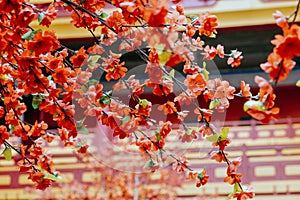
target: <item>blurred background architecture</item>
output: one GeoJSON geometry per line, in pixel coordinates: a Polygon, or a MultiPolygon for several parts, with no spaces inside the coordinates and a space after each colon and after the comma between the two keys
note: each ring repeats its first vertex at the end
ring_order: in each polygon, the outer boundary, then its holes
{"type": "MultiPolygon", "coordinates": [[[[299,106],[300,90],[295,84],[300,77],[300,58],[295,58],[297,65],[291,73],[288,79],[278,84],[276,90],[277,98],[276,103],[281,109],[281,119],[269,125],[261,125],[248,117],[243,111],[243,102],[236,98],[226,113],[225,124],[230,127],[230,133],[233,142],[228,149],[232,158],[242,156],[242,166],[238,169],[244,174],[243,183],[253,185],[256,193],[255,199],[262,200],[279,200],[283,199],[292,200],[300,199],[300,110],[299,106]]],[[[273,48],[270,41],[276,33],[280,33],[280,29],[276,26],[271,14],[280,9],[283,14],[288,15],[293,12],[297,4],[297,0],[183,0],[182,3],[186,9],[185,13],[189,15],[196,15],[208,11],[218,16],[220,26],[216,40],[204,40],[209,44],[222,43],[227,50],[237,49],[243,52],[244,60],[239,68],[232,68],[228,67],[225,60],[216,60],[216,64],[222,76],[232,84],[238,87],[241,79],[254,86],[254,76],[258,74],[268,79],[259,67],[260,63],[266,62],[267,57],[273,48]]],[[[192,142],[188,147],[179,142],[174,132],[174,136],[169,139],[173,141],[167,148],[185,153],[186,157],[191,160],[191,168],[201,168],[205,166],[210,177],[210,183],[202,188],[196,188],[194,182],[184,182],[181,187],[173,186],[174,192],[178,199],[225,199],[227,194],[232,191],[232,187],[223,182],[226,172],[226,166],[209,160],[208,156],[212,148],[209,144],[202,141],[192,142]]],[[[51,190],[58,195],[63,195],[59,187],[75,181],[89,185],[93,184],[99,173],[88,167],[84,160],[71,149],[61,150],[62,146],[58,141],[48,145],[48,150],[52,152],[54,160],[57,164],[56,169],[62,173],[61,185],[51,190]]],[[[26,174],[19,174],[15,164],[15,160],[7,161],[1,155],[0,160],[0,199],[25,199],[40,198],[41,193],[28,192],[25,188],[30,185],[26,174]]],[[[90,46],[93,42],[90,33],[83,29],[74,28],[70,23],[67,11],[62,11],[50,27],[55,30],[62,44],[74,49],[79,49],[81,45],[90,46]]],[[[131,152],[115,142],[112,149],[113,155],[111,159],[128,166],[132,163],[144,164],[140,162],[135,162],[136,156],[130,153],[125,158],[121,151],[131,152]]],[[[94,134],[84,136],[86,140],[92,147],[96,151],[99,146],[95,141],[95,134],[103,134],[104,130],[99,131],[99,127],[97,123],[90,129],[94,134]]],[[[154,190],[160,187],[159,180],[164,176],[160,173],[155,173],[145,185],[154,190]]],[[[35,119],[44,120],[46,115],[35,110],[26,112],[25,119],[33,122],[35,119]]],[[[43,7],[52,1],[47,0],[30,0],[39,7],[43,7]]],[[[38,29],[37,23],[32,26],[38,29]]],[[[108,13],[112,8],[108,7],[108,13]]]]}

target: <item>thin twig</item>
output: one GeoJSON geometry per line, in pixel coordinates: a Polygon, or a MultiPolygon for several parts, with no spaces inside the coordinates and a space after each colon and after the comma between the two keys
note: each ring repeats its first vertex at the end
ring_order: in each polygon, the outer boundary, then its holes
{"type": "Polygon", "coordinates": [[[291,24],[293,25],[295,23],[299,10],[300,4],[300,0],[298,0],[298,2],[296,8],[294,12],[294,16],[291,24]]]}

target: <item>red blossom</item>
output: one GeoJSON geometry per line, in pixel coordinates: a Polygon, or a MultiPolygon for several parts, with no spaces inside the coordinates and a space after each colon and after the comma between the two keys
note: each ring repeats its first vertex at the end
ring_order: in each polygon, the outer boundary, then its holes
{"type": "Polygon", "coordinates": [[[200,36],[201,35],[205,35],[209,37],[213,37],[213,35],[217,33],[216,28],[218,26],[217,17],[214,15],[212,15],[208,12],[204,13],[206,14],[199,14],[199,15],[196,22],[200,24],[200,27],[198,28],[200,36]]]}
{"type": "Polygon", "coordinates": [[[103,58],[104,62],[102,64],[107,74],[106,73],[105,77],[107,81],[113,80],[117,80],[124,77],[126,72],[127,72],[127,68],[123,65],[126,63],[122,62],[120,64],[120,55],[116,54],[113,54],[111,51],[110,54],[110,58],[106,59],[107,58],[103,58]]]}
{"type": "Polygon", "coordinates": [[[6,48],[8,44],[8,41],[4,38],[2,34],[0,34],[0,52],[4,51],[6,48]]]}
{"type": "Polygon", "coordinates": [[[10,136],[9,132],[8,132],[6,127],[4,125],[0,125],[0,145],[3,144],[3,141],[8,140],[10,136]]]}
{"type": "Polygon", "coordinates": [[[295,56],[300,56],[300,48],[299,50],[300,43],[300,39],[298,35],[291,35],[286,37],[285,37],[283,41],[275,48],[275,51],[280,57],[288,59],[292,59],[295,56]]]}
{"type": "Polygon", "coordinates": [[[279,117],[279,113],[280,109],[277,107],[275,107],[271,109],[266,111],[261,111],[253,109],[250,109],[246,112],[255,119],[260,121],[260,122],[264,124],[268,124],[269,122],[273,120],[277,120],[279,117]]]}
{"type": "Polygon", "coordinates": [[[227,64],[230,65],[232,66],[230,67],[236,67],[240,66],[241,62],[242,58],[243,60],[242,52],[240,52],[236,50],[234,50],[230,55],[230,56],[227,61],[227,64]]]}
{"type": "Polygon", "coordinates": [[[152,0],[149,2],[151,6],[147,6],[144,10],[143,15],[144,19],[150,27],[157,27],[161,26],[165,24],[165,20],[168,13],[168,11],[167,0],[158,1],[154,1],[152,0]]]}
{"type": "Polygon", "coordinates": [[[200,173],[198,173],[197,177],[198,179],[196,185],[196,187],[205,186],[203,185],[207,184],[208,180],[209,180],[209,176],[206,174],[206,170],[205,169],[200,173]]]}
{"type": "Polygon", "coordinates": [[[54,32],[52,31],[45,31],[44,33],[40,32],[37,33],[32,40],[28,42],[28,49],[32,50],[34,51],[36,56],[39,56],[40,54],[44,54],[55,50],[59,48],[60,46],[60,44],[54,32]]]}
{"type": "Polygon", "coordinates": [[[173,169],[177,171],[178,172],[183,172],[187,170],[188,165],[189,165],[187,160],[186,157],[181,157],[183,158],[180,158],[177,162],[173,163],[173,169]]]}
{"type": "Polygon", "coordinates": [[[48,27],[51,25],[52,21],[56,18],[57,14],[58,11],[55,8],[54,4],[50,4],[46,11],[41,13],[44,15],[44,16],[41,21],[40,24],[45,26],[48,27]]]}
{"type": "Polygon", "coordinates": [[[27,7],[26,7],[20,11],[17,17],[13,22],[14,25],[19,26],[26,27],[33,21],[35,17],[35,12],[31,9],[33,8],[27,7]]]}
{"type": "Polygon", "coordinates": [[[284,30],[285,30],[289,28],[289,26],[288,22],[287,17],[284,16],[281,12],[277,10],[274,14],[273,12],[273,16],[276,22],[276,24],[284,30]]]}
{"type": "Polygon", "coordinates": [[[215,146],[219,146],[219,149],[223,151],[228,144],[230,144],[231,140],[228,138],[226,138],[226,139],[212,144],[215,146]]]}
{"type": "Polygon", "coordinates": [[[273,52],[268,57],[268,59],[266,63],[264,63],[260,64],[261,69],[262,69],[267,73],[268,73],[271,79],[280,82],[284,80],[288,77],[290,71],[295,67],[296,63],[296,62],[290,59],[283,59],[277,54],[273,52]]]}
{"type": "Polygon", "coordinates": [[[197,96],[192,95],[194,94],[188,95],[187,94],[182,92],[183,93],[181,93],[177,96],[175,97],[174,101],[179,103],[181,105],[190,105],[196,97],[197,96]]]}
{"type": "Polygon", "coordinates": [[[31,179],[32,181],[37,183],[37,185],[35,186],[37,189],[44,190],[49,187],[52,183],[53,181],[49,179],[45,178],[44,177],[44,172],[31,172],[29,175],[28,179],[31,179]]]}
{"type": "Polygon", "coordinates": [[[244,97],[248,98],[252,96],[252,92],[251,94],[249,84],[247,84],[243,81],[241,81],[240,84],[241,93],[244,97]]]}
{"type": "Polygon", "coordinates": [[[191,64],[191,63],[190,61],[186,61],[184,65],[183,73],[184,72],[186,74],[195,74],[199,72],[200,71],[200,67],[196,65],[191,64]]]}
{"type": "Polygon", "coordinates": [[[169,59],[166,63],[165,66],[168,67],[173,67],[184,61],[183,57],[180,55],[176,54],[172,54],[169,59]]]}
{"type": "Polygon", "coordinates": [[[140,139],[136,141],[136,145],[138,146],[140,151],[144,153],[146,153],[146,152],[151,150],[152,146],[152,142],[149,140],[144,138],[140,138],[140,139]]]}
{"type": "Polygon", "coordinates": [[[83,154],[87,153],[87,152],[89,145],[84,145],[80,147],[77,151],[79,153],[83,154]]]}
{"type": "Polygon", "coordinates": [[[172,123],[169,121],[168,121],[162,125],[161,126],[160,132],[160,136],[164,138],[170,133],[172,129],[171,128],[172,123]]]}
{"type": "Polygon", "coordinates": [[[218,162],[226,162],[226,157],[223,155],[227,155],[227,153],[223,153],[220,151],[214,151],[212,152],[211,153],[211,158],[209,159],[216,160],[218,162]]]}
{"type": "Polygon", "coordinates": [[[4,107],[2,106],[0,106],[0,118],[2,118],[5,113],[4,107]]]}
{"type": "Polygon", "coordinates": [[[188,88],[191,91],[197,96],[201,94],[205,89],[207,84],[204,75],[201,73],[197,73],[192,75],[187,75],[186,79],[185,79],[184,83],[188,88]]]}
{"type": "Polygon", "coordinates": [[[249,186],[246,190],[240,192],[236,192],[233,196],[235,198],[237,198],[237,200],[246,200],[254,198],[255,194],[252,189],[253,188],[249,186]]]}
{"type": "Polygon", "coordinates": [[[180,138],[182,142],[192,142],[190,141],[194,140],[198,138],[197,133],[197,131],[195,130],[188,129],[184,130],[179,130],[178,133],[180,133],[179,140],[180,138]]]}
{"type": "Polygon", "coordinates": [[[71,56],[70,61],[73,63],[74,67],[79,67],[85,65],[87,62],[88,56],[85,51],[84,47],[81,47],[75,55],[71,56]]]}
{"type": "Polygon", "coordinates": [[[123,139],[129,136],[129,134],[121,129],[121,128],[118,127],[114,129],[113,136],[116,137],[118,136],[120,139],[123,139]]]}
{"type": "Polygon", "coordinates": [[[177,112],[177,110],[175,106],[175,104],[176,103],[169,101],[164,104],[159,106],[158,109],[159,110],[163,110],[165,115],[172,114],[175,112],[177,112]]]}
{"type": "Polygon", "coordinates": [[[224,47],[222,45],[218,44],[217,47],[218,48],[212,47],[214,46],[210,47],[208,45],[204,48],[204,52],[206,53],[203,53],[204,57],[204,59],[211,60],[213,60],[217,54],[220,58],[224,58],[224,47]]]}

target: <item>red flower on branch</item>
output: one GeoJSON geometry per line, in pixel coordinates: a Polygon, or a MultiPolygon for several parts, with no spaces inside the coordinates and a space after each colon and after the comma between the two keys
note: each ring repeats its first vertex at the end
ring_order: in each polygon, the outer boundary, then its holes
{"type": "Polygon", "coordinates": [[[56,36],[53,31],[45,31],[44,33],[40,32],[38,32],[34,37],[32,41],[31,39],[28,43],[28,48],[29,50],[33,50],[35,54],[35,56],[39,56],[40,54],[44,54],[55,50],[59,48],[60,46],[60,44],[56,36]]]}
{"type": "Polygon", "coordinates": [[[269,55],[267,60],[268,62],[260,64],[261,69],[262,69],[267,73],[268,73],[271,79],[280,82],[284,80],[288,77],[290,71],[295,67],[296,63],[296,62],[290,59],[283,59],[277,54],[273,52],[269,55]]]}
{"type": "Polygon", "coordinates": [[[44,15],[41,19],[40,24],[45,26],[48,27],[50,26],[52,22],[56,17],[58,12],[55,8],[54,4],[50,4],[46,11],[43,12],[39,15],[44,15]]]}
{"type": "Polygon", "coordinates": [[[185,78],[184,83],[190,91],[194,93],[197,97],[199,95],[205,90],[207,83],[203,74],[201,73],[197,73],[192,75],[187,75],[186,80],[185,78]]]}
{"type": "Polygon", "coordinates": [[[210,159],[212,160],[216,160],[218,162],[226,162],[226,158],[225,156],[229,154],[225,153],[224,154],[220,151],[213,151],[212,150],[210,159]]]}
{"type": "Polygon", "coordinates": [[[200,36],[201,35],[205,35],[209,37],[214,37],[215,34],[217,34],[216,27],[218,26],[217,17],[214,15],[212,15],[208,12],[204,13],[206,14],[199,14],[199,15],[195,24],[198,24],[199,22],[200,27],[198,28],[200,36]]]}
{"type": "Polygon", "coordinates": [[[7,130],[6,126],[2,125],[0,125],[0,145],[3,144],[3,141],[8,140],[10,136],[10,134],[7,130]]]}
{"type": "Polygon", "coordinates": [[[172,114],[175,112],[177,112],[177,110],[175,106],[175,103],[173,102],[169,101],[164,104],[159,106],[158,105],[158,110],[163,110],[165,115],[172,114]]]}
{"type": "Polygon", "coordinates": [[[85,51],[84,47],[81,47],[76,54],[70,57],[70,61],[73,63],[74,67],[79,67],[85,65],[87,62],[88,56],[85,52],[85,51]]]}
{"type": "Polygon", "coordinates": [[[189,165],[187,160],[186,157],[182,157],[176,162],[172,164],[174,165],[172,165],[174,170],[176,170],[178,172],[183,172],[187,170],[188,165],[189,165]]]}
{"type": "Polygon", "coordinates": [[[197,178],[198,179],[196,185],[196,187],[198,187],[206,185],[209,179],[209,175],[206,174],[206,169],[205,169],[200,173],[198,173],[197,178]]]}
{"type": "Polygon", "coordinates": [[[166,17],[168,13],[168,4],[167,0],[158,1],[150,0],[149,2],[149,6],[148,6],[144,8],[143,17],[146,22],[147,22],[148,26],[152,27],[156,27],[163,26],[165,23],[166,17]]]}
{"type": "Polygon", "coordinates": [[[126,72],[127,72],[127,68],[123,65],[125,64],[124,62],[120,63],[120,55],[116,54],[113,54],[111,51],[110,54],[110,58],[103,58],[104,62],[103,61],[102,65],[107,74],[105,76],[106,80],[109,81],[113,79],[113,80],[117,80],[124,77],[126,72]]]}
{"type": "Polygon", "coordinates": [[[241,62],[242,58],[243,60],[242,52],[236,50],[232,50],[230,56],[227,61],[227,64],[230,65],[232,66],[230,67],[236,67],[240,66],[241,62]]]}

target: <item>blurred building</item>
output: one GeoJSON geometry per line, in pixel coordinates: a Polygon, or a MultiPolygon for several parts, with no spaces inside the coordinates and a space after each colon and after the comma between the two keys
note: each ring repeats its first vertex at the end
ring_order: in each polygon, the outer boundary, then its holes
{"type": "MultiPolygon", "coordinates": [[[[254,199],[262,200],[273,199],[277,200],[286,199],[295,200],[300,198],[300,110],[299,106],[300,88],[295,86],[296,81],[300,78],[300,58],[295,58],[297,65],[291,73],[288,79],[278,84],[276,91],[277,98],[276,103],[281,109],[281,120],[271,125],[263,126],[250,119],[243,111],[243,101],[235,99],[226,113],[226,125],[231,127],[231,135],[233,142],[229,150],[232,157],[241,156],[243,160],[240,170],[244,174],[243,183],[252,184],[258,196],[254,199]]],[[[243,52],[244,58],[240,67],[234,69],[228,66],[225,60],[215,60],[216,64],[223,78],[238,87],[240,80],[244,80],[255,88],[254,76],[259,75],[268,78],[259,67],[260,63],[266,62],[267,58],[273,47],[270,42],[280,30],[275,24],[272,15],[277,9],[287,16],[294,12],[297,0],[181,0],[186,14],[193,15],[208,11],[218,16],[220,26],[217,38],[212,40],[206,39],[207,44],[223,44],[228,52],[231,49],[237,49],[243,52]]],[[[227,194],[233,189],[222,181],[226,175],[226,165],[211,162],[207,157],[212,148],[207,143],[199,142],[192,143],[188,148],[181,146],[175,137],[170,139],[174,142],[167,148],[185,151],[187,158],[191,160],[192,167],[199,168],[205,166],[211,177],[211,183],[203,188],[196,188],[194,183],[186,183],[180,188],[175,188],[179,199],[224,199],[227,194]]],[[[1,158],[0,163],[0,199],[18,199],[31,198],[31,194],[24,192],[24,187],[30,185],[26,179],[26,175],[19,175],[13,162],[6,161],[1,158]]],[[[61,152],[59,142],[49,146],[58,164],[57,169],[70,180],[76,180],[80,182],[91,183],[90,177],[92,173],[82,164],[80,159],[69,150],[61,152]]],[[[62,44],[71,48],[78,49],[83,45],[88,46],[93,43],[90,33],[84,29],[74,28],[70,23],[70,19],[65,11],[61,11],[49,29],[55,29],[62,44]]],[[[30,121],[37,119],[44,119],[45,114],[32,110],[25,116],[30,121]]],[[[30,0],[39,7],[44,7],[51,1],[47,0],[30,0]]],[[[120,161],[124,159],[124,155],[120,153],[121,149],[117,148],[113,159],[120,161]]],[[[134,162],[134,158],[129,155],[124,162],[129,161],[134,162]]],[[[87,140],[97,149],[92,139],[87,136],[87,140]]],[[[153,178],[154,182],[160,175],[153,178]]],[[[37,23],[32,26],[37,29],[37,23]]],[[[108,12],[113,8],[107,8],[108,12]]],[[[38,194],[33,195],[38,198],[38,194]]]]}

